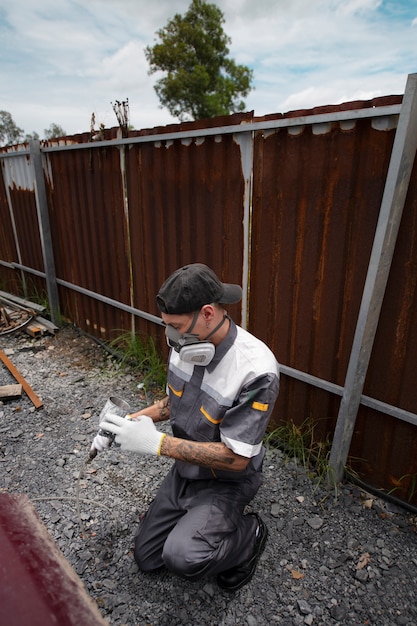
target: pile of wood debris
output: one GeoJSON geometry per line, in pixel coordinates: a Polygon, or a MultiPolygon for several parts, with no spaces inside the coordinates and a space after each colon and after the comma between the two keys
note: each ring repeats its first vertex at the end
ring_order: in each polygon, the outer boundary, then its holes
{"type": "Polygon", "coordinates": [[[22,330],[33,336],[39,336],[48,333],[54,334],[57,329],[57,327],[49,321],[40,315],[45,312],[45,307],[41,306],[0,290],[0,335],[9,334],[22,330]]]}
{"type": "Polygon", "coordinates": [[[0,334],[12,333],[16,330],[20,329],[30,322],[33,318],[33,314],[28,311],[12,308],[6,307],[2,302],[0,305],[0,334]]]}
{"type": "MultiPolygon", "coordinates": [[[[39,314],[46,312],[44,307],[22,299],[16,296],[0,291],[0,336],[13,333],[22,330],[34,337],[42,336],[47,333],[54,334],[59,328],[39,314]]],[[[16,380],[17,384],[0,386],[0,401],[10,400],[20,397],[23,389],[29,397],[36,408],[41,408],[43,405],[42,401],[32,389],[4,352],[0,348],[0,359],[16,380]]]]}

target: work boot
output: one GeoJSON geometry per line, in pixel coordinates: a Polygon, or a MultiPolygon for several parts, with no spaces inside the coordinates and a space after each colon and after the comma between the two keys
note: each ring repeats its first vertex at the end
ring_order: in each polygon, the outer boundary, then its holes
{"type": "Polygon", "coordinates": [[[219,587],[227,591],[234,592],[241,588],[251,580],[255,572],[258,561],[265,547],[268,534],[268,529],[258,514],[250,514],[255,516],[258,522],[257,536],[252,556],[247,560],[236,566],[217,575],[217,582],[219,587]]]}

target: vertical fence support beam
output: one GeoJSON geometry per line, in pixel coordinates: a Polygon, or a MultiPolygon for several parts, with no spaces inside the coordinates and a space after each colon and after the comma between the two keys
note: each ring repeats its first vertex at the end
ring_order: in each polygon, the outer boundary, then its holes
{"type": "Polygon", "coordinates": [[[370,260],[350,358],[329,461],[330,469],[328,479],[329,483],[339,482],[342,478],[348,455],[376,331],[397,237],[417,147],[417,74],[409,74],[396,132],[370,260]]]}
{"type": "MultiPolygon", "coordinates": [[[[134,291],[133,268],[133,259],[134,257],[132,247],[131,236],[128,189],[127,162],[127,158],[129,146],[121,145],[119,149],[120,162],[120,166],[123,189],[124,223],[124,230],[126,238],[126,254],[129,270],[129,288],[130,306],[134,308],[134,291]]],[[[131,314],[131,334],[133,339],[135,335],[135,315],[131,314]]]]}
{"type": "Polygon", "coordinates": [[[242,286],[243,292],[241,310],[241,326],[246,329],[248,326],[248,313],[249,307],[248,302],[248,298],[250,286],[250,242],[252,211],[252,188],[253,168],[254,136],[252,132],[234,134],[234,141],[239,145],[241,153],[241,158],[242,172],[244,179],[244,196],[243,200],[244,206],[243,231],[243,257],[242,286]]]}
{"type": "Polygon", "coordinates": [[[52,242],[46,191],[42,163],[42,159],[39,140],[32,140],[29,142],[30,148],[30,157],[34,167],[35,185],[35,195],[39,227],[47,290],[51,319],[54,324],[59,325],[60,315],[59,301],[52,242]]]}

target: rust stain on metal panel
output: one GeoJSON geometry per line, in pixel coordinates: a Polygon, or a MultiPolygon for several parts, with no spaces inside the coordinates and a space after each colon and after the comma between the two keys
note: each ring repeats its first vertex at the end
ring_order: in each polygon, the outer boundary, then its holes
{"type": "Polygon", "coordinates": [[[1,175],[0,180],[0,257],[3,261],[10,262],[17,260],[15,241],[10,211],[7,198],[3,177],[1,175]]]}
{"type": "MultiPolygon", "coordinates": [[[[124,208],[123,188],[120,167],[119,148],[101,148],[101,149],[48,153],[48,170],[52,178],[48,188],[52,237],[54,241],[55,265],[58,278],[126,304],[130,304],[129,269],[126,259],[128,254],[127,229],[124,208]]],[[[113,320],[103,313],[106,307],[92,302],[91,306],[96,314],[83,310],[84,299],[78,295],[73,299],[76,309],[71,312],[76,315],[82,328],[87,328],[89,319],[97,336],[108,337],[118,326],[119,312],[115,312],[113,320]]]]}
{"type": "Polygon", "coordinates": [[[386,402],[417,414],[417,387],[415,383],[415,364],[417,351],[417,321],[416,317],[417,307],[417,160],[414,165],[407,197],[400,226],[389,278],[385,295],[369,369],[365,384],[365,393],[372,394],[386,402]]]}
{"type": "Polygon", "coordinates": [[[220,142],[214,137],[206,137],[203,141],[195,139],[186,142],[179,140],[132,146],[129,151],[128,166],[130,224],[137,245],[141,247],[142,253],[136,260],[134,268],[135,306],[157,315],[155,296],[164,279],[179,266],[192,262],[202,262],[208,264],[226,280],[240,283],[242,279],[243,217],[243,202],[244,186],[239,148],[230,136],[224,136],[220,142]]]}
{"type": "MultiPolygon", "coordinates": [[[[18,154],[22,148],[16,150],[7,150],[8,153],[15,152],[15,157],[2,160],[1,164],[2,176],[2,226],[4,230],[2,238],[5,256],[1,256],[2,260],[25,265],[43,272],[43,260],[37,215],[33,170],[27,156],[18,154]],[[9,252],[5,253],[8,247],[9,252]]],[[[9,270],[7,279],[13,284],[19,283],[19,292],[23,289],[44,292],[44,282],[34,275],[22,277],[22,273],[9,270]]]]}
{"type": "MultiPolygon", "coordinates": [[[[307,125],[302,134],[294,136],[282,130],[266,136],[258,132],[255,142],[252,258],[251,277],[250,328],[272,347],[279,360],[292,367],[338,384],[343,385],[380,205],[394,132],[381,133],[373,129],[369,120],[358,120],[353,130],[345,131],[336,125],[328,133],[316,135],[307,125]],[[266,266],[274,266],[274,272],[264,272],[266,266]]],[[[303,412],[305,417],[320,409],[306,404],[303,412]]]]}
{"type": "Polygon", "coordinates": [[[43,272],[43,260],[37,213],[34,188],[33,190],[14,188],[10,190],[10,197],[13,209],[13,213],[21,255],[21,263],[26,266],[43,272]]]}
{"type": "MultiPolygon", "coordinates": [[[[373,120],[358,120],[352,125],[333,125],[329,131],[318,135],[306,125],[296,134],[281,130],[266,134],[258,133],[255,142],[252,261],[251,274],[250,329],[268,343],[282,363],[343,386],[386,176],[397,121],[388,119],[376,125],[373,120]],[[274,267],[273,273],[264,271],[267,266],[274,267]]],[[[416,168],[415,164],[364,392],[370,396],[417,414],[417,388],[415,384],[415,356],[417,352],[417,237],[416,233],[417,199],[416,168]]],[[[388,491],[396,487],[398,496],[408,500],[417,468],[415,426],[361,406],[351,449],[351,456],[361,460],[355,462],[354,468],[364,480],[388,491]]],[[[285,419],[299,424],[312,417],[323,437],[332,434],[341,398],[283,376],[280,395],[274,415],[274,423],[285,419]]]]}
{"type": "MultiPolygon", "coordinates": [[[[5,263],[17,262],[18,258],[15,239],[5,186],[3,176],[0,176],[0,259],[5,263]]],[[[0,273],[2,284],[4,289],[13,293],[18,293],[20,285],[19,277],[13,269],[1,264],[0,267],[0,273]]]]}

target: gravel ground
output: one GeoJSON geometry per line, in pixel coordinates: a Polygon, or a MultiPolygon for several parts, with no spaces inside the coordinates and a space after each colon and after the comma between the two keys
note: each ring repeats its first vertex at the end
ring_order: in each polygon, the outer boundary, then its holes
{"type": "MultiPolygon", "coordinates": [[[[220,590],[212,578],[191,584],[165,571],[150,575],[139,572],[132,556],[132,540],[140,514],[146,510],[172,461],[161,458],[140,458],[115,447],[98,455],[90,465],[83,464],[97,429],[98,416],[108,396],[117,395],[127,400],[134,409],[144,401],[135,373],[122,370],[103,348],[71,327],[65,327],[56,334],[33,339],[24,332],[0,337],[0,347],[42,400],[45,407],[36,411],[27,395],[0,404],[0,491],[27,494],[49,532],[96,602],[104,618],[113,626],[239,625],[258,626],[277,623],[283,626],[316,625],[345,625],[412,626],[417,624],[417,571],[416,518],[408,511],[376,498],[347,483],[340,487],[338,499],[313,483],[295,461],[287,458],[279,451],[268,451],[264,468],[265,482],[252,505],[252,510],[259,511],[269,529],[269,539],[253,580],[234,595],[220,590]]],[[[0,386],[16,383],[9,371],[0,362],[0,386]]]]}

